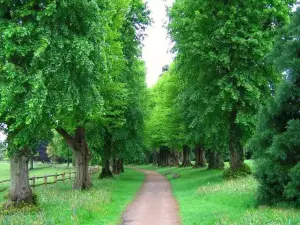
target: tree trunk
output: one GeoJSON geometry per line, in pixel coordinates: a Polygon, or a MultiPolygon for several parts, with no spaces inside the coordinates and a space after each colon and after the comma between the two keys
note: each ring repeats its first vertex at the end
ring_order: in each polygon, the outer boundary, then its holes
{"type": "Polygon", "coordinates": [[[33,160],[33,156],[31,156],[30,159],[30,170],[33,170],[34,168],[33,162],[34,164],[33,160]]]}
{"type": "Polygon", "coordinates": [[[76,165],[76,159],[74,151],[72,151],[72,165],[75,169],[76,165]]]}
{"type": "Polygon", "coordinates": [[[179,162],[183,162],[183,152],[180,151],[179,154],[179,162]]]}
{"type": "Polygon", "coordinates": [[[123,172],[124,174],[124,169],[123,164],[121,159],[118,159],[117,162],[117,169],[118,173],[123,172]]]}
{"type": "Polygon", "coordinates": [[[145,163],[147,166],[150,162],[150,157],[148,151],[145,155],[145,163]]]}
{"type": "Polygon", "coordinates": [[[5,206],[6,208],[22,206],[23,203],[30,204],[36,204],[36,200],[33,196],[32,191],[30,187],[29,182],[28,163],[29,159],[22,153],[24,152],[28,152],[28,149],[24,149],[24,150],[23,152],[18,155],[14,156],[10,161],[10,180],[11,178],[10,187],[10,192],[9,199],[5,206]]]}
{"type": "Polygon", "coordinates": [[[113,174],[119,174],[120,172],[120,168],[119,170],[120,166],[118,165],[119,161],[119,160],[116,159],[116,158],[115,156],[113,159],[113,174]]]}
{"type": "Polygon", "coordinates": [[[69,146],[72,148],[76,163],[75,168],[76,173],[75,175],[75,179],[73,185],[73,189],[88,189],[91,185],[91,181],[89,172],[89,168],[90,152],[88,148],[85,136],[85,128],[83,127],[77,127],[75,131],[75,137],[73,137],[67,133],[64,129],[60,128],[56,129],[59,134],[61,134],[69,146]]]}
{"type": "Polygon", "coordinates": [[[124,165],[122,160],[118,160],[120,161],[120,170],[123,174],[125,172],[124,169],[124,165]]]}
{"type": "Polygon", "coordinates": [[[238,129],[235,122],[237,114],[237,111],[231,111],[229,117],[230,117],[229,124],[229,141],[230,161],[230,168],[233,170],[237,170],[243,166],[244,162],[244,158],[243,149],[238,139],[238,129]]]}
{"type": "Polygon", "coordinates": [[[76,129],[75,136],[75,147],[73,151],[75,151],[76,163],[76,168],[75,166],[76,171],[75,180],[73,186],[74,189],[88,189],[91,185],[91,181],[89,171],[89,166],[90,154],[85,137],[85,130],[83,127],[79,127],[76,129]]]}
{"type": "Polygon", "coordinates": [[[190,147],[186,145],[184,146],[183,147],[183,161],[181,166],[183,167],[187,167],[193,165],[191,164],[190,155],[190,147]]]}
{"type": "Polygon", "coordinates": [[[69,167],[70,163],[70,159],[68,154],[67,159],[67,167],[69,167]]]}
{"type": "Polygon", "coordinates": [[[207,166],[206,165],[206,162],[205,153],[204,149],[199,146],[196,146],[195,149],[195,154],[196,158],[194,168],[198,168],[207,166]]]}
{"type": "Polygon", "coordinates": [[[112,138],[110,134],[109,134],[107,130],[105,133],[104,140],[104,151],[103,166],[102,171],[99,177],[101,179],[106,178],[110,178],[114,176],[110,170],[110,166],[109,168],[110,163],[109,162],[111,154],[112,148],[112,138]]]}
{"type": "Polygon", "coordinates": [[[156,150],[153,152],[153,166],[157,166],[158,164],[158,154],[156,150]]]}
{"type": "Polygon", "coordinates": [[[175,150],[173,153],[173,166],[174,166],[178,167],[179,165],[179,152],[175,150]]]}
{"type": "Polygon", "coordinates": [[[208,169],[223,169],[224,167],[224,162],[222,158],[220,153],[214,151],[210,151],[209,154],[209,160],[208,169]]]}

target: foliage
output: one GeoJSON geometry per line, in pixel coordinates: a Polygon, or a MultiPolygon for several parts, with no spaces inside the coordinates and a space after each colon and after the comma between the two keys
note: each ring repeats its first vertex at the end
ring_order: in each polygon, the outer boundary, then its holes
{"type": "Polygon", "coordinates": [[[299,206],[300,201],[299,190],[300,185],[299,180],[299,164],[300,154],[299,150],[300,144],[300,127],[299,100],[300,96],[299,57],[299,37],[300,9],[293,15],[291,23],[284,28],[279,35],[274,49],[269,60],[274,60],[280,71],[283,72],[284,79],[275,92],[275,95],[268,100],[266,105],[261,108],[256,132],[252,139],[250,146],[253,152],[257,167],[256,176],[260,183],[258,200],[263,203],[276,203],[280,201],[290,201],[294,202],[299,206]]]}
{"type": "Polygon", "coordinates": [[[72,156],[72,150],[66,143],[60,135],[54,132],[52,141],[47,147],[47,153],[50,158],[55,161],[56,158],[62,158],[67,159],[69,160],[72,156]]]}
{"type": "Polygon", "coordinates": [[[45,38],[46,28],[36,25],[47,19],[52,12],[53,3],[45,2],[38,4],[34,1],[0,1],[0,30],[1,34],[0,41],[0,77],[0,121],[1,125],[5,124],[4,130],[8,136],[8,150],[11,156],[26,146],[35,149],[37,140],[48,137],[49,124],[45,112],[45,103],[47,94],[43,79],[42,73],[38,69],[36,64],[39,59],[41,54],[49,43],[45,38]]]}
{"type": "Polygon", "coordinates": [[[144,111],[143,110],[146,99],[145,70],[144,62],[140,60],[141,52],[141,42],[144,36],[145,27],[149,24],[148,11],[145,4],[140,0],[135,0],[127,2],[126,0],[123,6],[117,5],[122,14],[118,13],[118,15],[121,19],[117,25],[113,26],[114,35],[111,44],[116,45],[114,52],[110,52],[110,57],[114,60],[110,60],[107,72],[108,76],[105,87],[101,89],[104,100],[104,114],[101,122],[102,130],[102,134],[107,133],[106,137],[110,137],[113,144],[112,156],[117,157],[123,160],[135,161],[143,157],[143,143],[142,136],[144,111]]]}
{"type": "Polygon", "coordinates": [[[175,70],[172,65],[167,71],[163,72],[158,82],[154,87],[149,90],[150,94],[149,95],[148,112],[147,119],[145,123],[145,131],[146,141],[148,148],[155,149],[161,146],[167,146],[173,149],[177,150],[182,149],[182,147],[185,143],[184,133],[184,129],[180,112],[178,108],[176,100],[180,86],[178,78],[175,70]]]}
{"type": "Polygon", "coordinates": [[[271,93],[270,88],[278,79],[278,74],[271,65],[266,63],[266,54],[270,52],[273,46],[276,29],[289,21],[290,4],[295,1],[285,0],[275,2],[271,0],[263,1],[200,1],[176,0],[169,13],[170,17],[169,31],[172,38],[175,43],[174,50],[177,54],[175,62],[175,66],[180,82],[181,89],[178,98],[187,137],[191,144],[203,145],[207,149],[235,153],[241,163],[236,165],[232,162],[231,167],[241,166],[243,161],[243,149],[254,131],[256,119],[256,114],[263,99],[271,93]]]}

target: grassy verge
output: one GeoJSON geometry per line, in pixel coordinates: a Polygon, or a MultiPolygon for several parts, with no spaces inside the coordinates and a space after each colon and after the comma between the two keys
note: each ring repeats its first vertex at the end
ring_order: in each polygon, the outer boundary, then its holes
{"type": "MultiPolygon", "coordinates": [[[[36,212],[21,212],[11,215],[0,215],[0,224],[25,224],[56,224],[102,224],[109,225],[118,224],[120,221],[122,213],[126,208],[126,206],[130,203],[141,186],[145,176],[141,173],[127,168],[125,173],[115,177],[114,179],[101,180],[97,179],[99,174],[93,174],[93,187],[87,191],[71,191],[71,181],[67,181],[45,187],[41,186],[34,189],[37,195],[40,206],[40,211],[36,212]]],[[[0,196],[0,203],[4,202],[3,196],[0,196]]]]}
{"type": "Polygon", "coordinates": [[[174,196],[177,200],[179,204],[181,220],[184,225],[204,225],[208,224],[229,225],[258,225],[263,224],[274,225],[285,224],[289,225],[300,224],[300,211],[291,208],[269,207],[256,207],[255,197],[258,184],[254,178],[250,176],[249,177],[228,181],[223,180],[221,170],[194,169],[190,168],[157,168],[150,166],[142,166],[142,168],[154,170],[166,176],[170,180],[172,187],[174,196]],[[176,179],[172,179],[172,173],[180,173],[180,178],[176,179]]]}

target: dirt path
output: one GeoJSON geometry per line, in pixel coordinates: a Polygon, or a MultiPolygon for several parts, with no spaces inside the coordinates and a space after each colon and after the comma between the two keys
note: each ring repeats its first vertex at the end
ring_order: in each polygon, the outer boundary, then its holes
{"type": "Polygon", "coordinates": [[[138,170],[146,174],[146,178],[144,183],[137,197],[127,208],[127,209],[123,215],[123,221],[121,225],[180,225],[180,219],[178,213],[178,206],[176,200],[173,198],[170,184],[167,179],[163,176],[155,172],[146,170],[138,170]]]}

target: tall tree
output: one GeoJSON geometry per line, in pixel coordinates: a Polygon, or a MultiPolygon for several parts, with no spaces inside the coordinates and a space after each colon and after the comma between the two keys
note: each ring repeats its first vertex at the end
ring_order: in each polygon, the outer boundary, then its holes
{"type": "MultiPolygon", "coordinates": [[[[47,31],[46,27],[41,26],[42,21],[48,19],[48,16],[52,14],[51,3],[46,2],[26,1],[0,1],[0,30],[1,34],[0,41],[0,103],[0,120],[1,126],[5,131],[7,136],[8,150],[10,158],[10,172],[11,176],[10,197],[7,206],[15,206],[21,203],[35,203],[35,199],[29,186],[28,173],[28,160],[31,150],[35,148],[38,141],[48,136],[48,132],[50,125],[46,112],[45,107],[47,93],[41,71],[37,67],[36,63],[41,60],[40,53],[45,49],[46,41],[43,36],[47,31]]],[[[45,57],[43,60],[48,61],[45,57]]]]}
{"type": "Polygon", "coordinates": [[[265,55],[272,49],[276,29],[289,21],[290,6],[294,1],[289,0],[271,1],[225,1],[221,0],[215,1],[199,1],[177,0],[170,12],[170,23],[169,27],[170,33],[175,43],[174,51],[176,51],[179,70],[186,89],[183,93],[186,104],[194,107],[185,108],[187,112],[187,125],[195,127],[198,122],[199,131],[204,134],[205,142],[213,143],[216,136],[221,136],[219,146],[226,146],[230,154],[230,168],[235,171],[244,166],[244,146],[253,132],[255,123],[255,115],[264,96],[270,96],[270,86],[277,80],[277,75],[272,66],[266,63],[265,55]]]}
{"type": "Polygon", "coordinates": [[[300,167],[300,150],[300,114],[299,110],[300,106],[300,48],[299,34],[300,16],[299,8],[292,17],[292,22],[282,30],[279,35],[274,49],[270,57],[270,61],[274,61],[279,71],[283,72],[284,79],[277,89],[275,95],[268,100],[266,105],[261,108],[259,116],[259,120],[256,132],[251,141],[250,147],[253,152],[257,170],[255,172],[259,182],[259,194],[258,198],[261,203],[276,203],[280,201],[286,201],[293,202],[299,205],[300,199],[300,179],[299,175],[300,167]]]}

